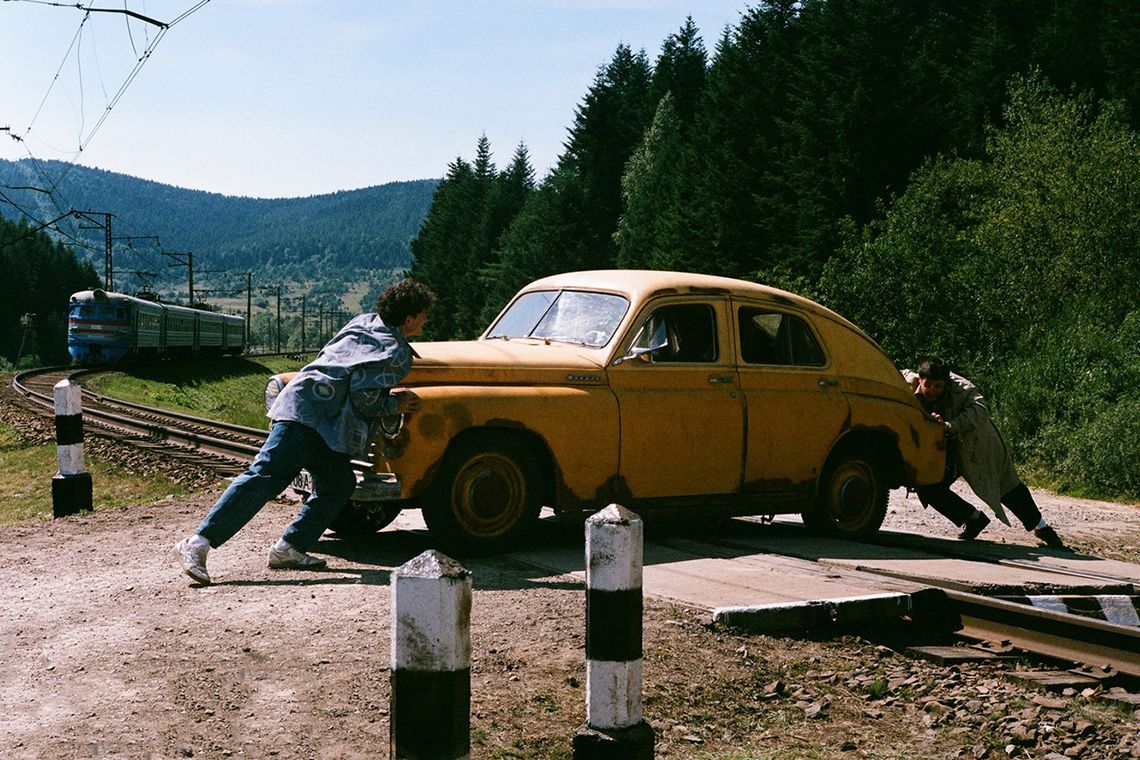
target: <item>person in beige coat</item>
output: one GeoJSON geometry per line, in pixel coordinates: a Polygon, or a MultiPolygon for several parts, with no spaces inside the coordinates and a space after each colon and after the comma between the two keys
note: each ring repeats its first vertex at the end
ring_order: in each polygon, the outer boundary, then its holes
{"type": "Polygon", "coordinates": [[[970,381],[952,372],[944,359],[933,357],[921,360],[916,371],[904,370],[903,374],[923,408],[935,419],[946,426],[949,443],[946,476],[939,484],[919,487],[916,492],[923,504],[931,506],[962,529],[959,538],[967,540],[975,538],[990,522],[988,517],[952,490],[950,486],[960,476],[1003,523],[1011,524],[1002,506],[1007,507],[1020,521],[1024,527],[1051,548],[1067,549],[1054,529],[1047,524],[1027,487],[1019,479],[1007,447],[991,419],[983,396],[970,381]]]}

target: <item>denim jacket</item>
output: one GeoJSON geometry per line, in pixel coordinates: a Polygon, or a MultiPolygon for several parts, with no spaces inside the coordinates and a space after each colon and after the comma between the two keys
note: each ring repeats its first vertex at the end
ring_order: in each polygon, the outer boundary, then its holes
{"type": "Polygon", "coordinates": [[[397,400],[390,395],[390,390],[402,380],[411,367],[413,352],[406,338],[398,328],[385,325],[376,313],[359,315],[345,325],[322,349],[314,361],[304,367],[282,391],[266,415],[275,421],[291,421],[306,425],[317,431],[332,450],[363,460],[368,459],[371,422],[378,417],[397,412],[397,400]]]}

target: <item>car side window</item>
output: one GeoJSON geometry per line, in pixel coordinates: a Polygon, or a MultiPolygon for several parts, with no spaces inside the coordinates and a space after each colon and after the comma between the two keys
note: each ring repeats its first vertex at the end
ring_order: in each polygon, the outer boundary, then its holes
{"type": "Polygon", "coordinates": [[[672,363],[676,362],[697,363],[715,362],[718,358],[718,350],[715,313],[709,304],[676,304],[657,308],[643,326],[635,343],[639,347],[648,347],[649,342],[660,325],[664,324],[667,345],[651,353],[652,360],[656,363],[672,363]]]}
{"type": "Polygon", "coordinates": [[[807,324],[799,317],[786,313],[752,307],[741,307],[738,312],[740,347],[740,354],[744,363],[792,366],[824,366],[825,360],[823,352],[807,324]]]}

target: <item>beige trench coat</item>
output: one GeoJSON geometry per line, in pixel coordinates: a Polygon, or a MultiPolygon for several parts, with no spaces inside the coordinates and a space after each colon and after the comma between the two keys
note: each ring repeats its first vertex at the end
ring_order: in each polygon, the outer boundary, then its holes
{"type": "MultiPolygon", "coordinates": [[[[1011,456],[999,432],[992,422],[983,396],[970,381],[952,372],[942,401],[945,412],[943,418],[948,424],[957,470],[980,499],[989,506],[997,517],[1006,524],[1011,524],[1001,505],[1001,497],[1020,484],[1011,456]]],[[[904,369],[902,374],[918,396],[918,374],[904,369]]]]}

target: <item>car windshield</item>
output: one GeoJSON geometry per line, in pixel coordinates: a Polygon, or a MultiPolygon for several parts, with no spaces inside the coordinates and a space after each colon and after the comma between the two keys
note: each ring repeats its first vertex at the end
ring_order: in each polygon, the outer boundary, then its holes
{"type": "Polygon", "coordinates": [[[519,296],[487,332],[486,339],[532,338],[594,347],[606,346],[628,308],[628,300],[624,297],[616,294],[566,290],[544,291],[532,291],[519,296]]]}

